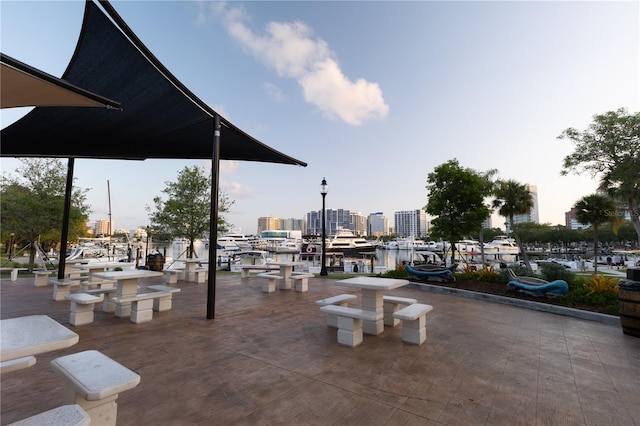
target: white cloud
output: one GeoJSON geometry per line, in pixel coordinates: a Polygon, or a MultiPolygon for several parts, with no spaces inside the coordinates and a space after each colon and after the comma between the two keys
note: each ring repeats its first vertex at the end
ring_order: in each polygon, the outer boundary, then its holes
{"type": "Polygon", "coordinates": [[[284,101],[285,97],[285,96],[282,90],[276,85],[272,83],[264,83],[262,86],[268,96],[278,102],[280,102],[284,101]]]}
{"type": "Polygon", "coordinates": [[[247,199],[252,197],[254,193],[254,188],[237,182],[232,182],[221,180],[220,185],[220,189],[224,190],[229,196],[230,200],[243,199],[247,199]]]}
{"type": "Polygon", "coordinates": [[[262,35],[255,34],[244,22],[249,19],[241,8],[222,8],[220,3],[216,3],[214,13],[223,17],[228,33],[235,39],[250,53],[268,67],[273,69],[282,77],[295,79],[300,85],[306,102],[313,104],[329,118],[338,118],[351,125],[360,125],[366,120],[383,118],[388,115],[389,107],[385,102],[380,88],[377,83],[373,83],[361,78],[353,81],[343,73],[334,54],[323,39],[312,38],[312,30],[303,22],[270,22],[262,35]]]}

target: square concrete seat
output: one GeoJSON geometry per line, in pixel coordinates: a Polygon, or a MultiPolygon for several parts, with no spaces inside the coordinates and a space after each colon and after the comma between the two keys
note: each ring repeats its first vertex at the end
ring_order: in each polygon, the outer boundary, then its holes
{"type": "Polygon", "coordinates": [[[383,295],[383,299],[384,325],[389,326],[395,327],[400,323],[399,319],[393,317],[393,313],[400,311],[400,306],[409,305],[417,303],[417,299],[400,297],[389,295],[383,295]]]}
{"type": "Polygon", "coordinates": [[[308,292],[308,279],[314,277],[314,274],[302,273],[293,273],[290,278],[294,283],[294,287],[295,291],[300,292],[308,292]]]}
{"type": "Polygon", "coordinates": [[[176,287],[172,287],[164,285],[152,285],[147,287],[148,289],[156,291],[165,292],[169,294],[165,296],[160,298],[154,299],[153,306],[153,310],[159,312],[170,310],[172,307],[172,297],[173,293],[181,292],[181,289],[176,287]]]}
{"type": "Polygon", "coordinates": [[[331,305],[327,305],[320,308],[323,312],[337,316],[338,331],[337,332],[337,343],[354,348],[363,342],[363,327],[362,329],[363,320],[372,321],[382,320],[383,314],[349,307],[331,305]]]}
{"type": "Polygon", "coordinates": [[[52,369],[63,378],[65,385],[63,396],[63,404],[79,404],[91,418],[91,424],[116,426],[117,406],[116,400],[119,393],[136,387],[140,381],[140,376],[109,357],[96,350],[89,350],[53,359],[51,363],[52,369]]]}
{"type": "Polygon", "coordinates": [[[394,317],[402,320],[402,340],[406,343],[420,345],[426,340],[426,315],[434,308],[430,305],[415,303],[404,308],[393,314],[394,317]]]}
{"type": "Polygon", "coordinates": [[[49,279],[49,283],[53,284],[54,288],[53,293],[53,300],[60,301],[65,300],[65,297],[70,294],[71,286],[79,286],[80,282],[80,279],[74,279],[66,278],[64,279],[49,279]]]}
{"type": "Polygon", "coordinates": [[[43,287],[47,286],[49,281],[49,277],[54,271],[39,270],[33,272],[34,274],[34,286],[39,287],[43,287]]]}
{"type": "Polygon", "coordinates": [[[65,298],[70,301],[70,323],[75,326],[89,324],[94,321],[94,310],[95,304],[103,301],[104,294],[97,296],[85,293],[75,293],[66,296],[65,298]]]}
{"type": "Polygon", "coordinates": [[[284,278],[275,272],[270,273],[262,273],[257,275],[257,277],[264,278],[267,280],[263,285],[262,291],[269,293],[275,292],[276,288],[277,281],[281,280],[284,278]]]}
{"type": "MultiPolygon", "coordinates": [[[[333,296],[323,299],[317,300],[315,303],[319,306],[335,305],[338,306],[347,306],[349,302],[357,299],[357,296],[353,294],[338,294],[340,295],[333,296]]],[[[336,328],[338,327],[337,320],[337,316],[333,314],[327,313],[327,326],[331,327],[336,328]]]]}

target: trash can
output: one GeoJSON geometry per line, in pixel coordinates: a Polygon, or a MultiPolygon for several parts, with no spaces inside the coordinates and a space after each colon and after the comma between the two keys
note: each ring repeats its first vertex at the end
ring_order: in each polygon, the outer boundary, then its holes
{"type": "Polygon", "coordinates": [[[619,315],[623,333],[629,335],[636,337],[640,337],[640,282],[628,280],[619,280],[619,294],[618,298],[619,302],[619,315]]]}
{"type": "Polygon", "coordinates": [[[160,253],[152,253],[147,256],[146,265],[147,269],[153,271],[162,271],[164,266],[164,256],[160,253]]]}

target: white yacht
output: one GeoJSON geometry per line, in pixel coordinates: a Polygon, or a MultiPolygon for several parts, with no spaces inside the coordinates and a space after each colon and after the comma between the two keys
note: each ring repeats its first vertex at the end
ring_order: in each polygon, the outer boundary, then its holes
{"type": "Polygon", "coordinates": [[[484,249],[485,253],[490,253],[495,252],[498,254],[507,254],[516,255],[520,252],[517,244],[513,238],[510,238],[505,235],[499,235],[492,241],[484,245],[484,249]]]}
{"type": "Polygon", "coordinates": [[[361,237],[354,235],[352,231],[344,229],[339,229],[337,233],[326,242],[326,247],[327,253],[333,252],[342,253],[346,256],[355,255],[366,252],[375,252],[375,247],[373,244],[361,237]]]}
{"type": "Polygon", "coordinates": [[[229,233],[217,238],[217,244],[225,250],[238,251],[247,251],[253,249],[251,242],[248,237],[243,234],[239,233],[229,233]]]}

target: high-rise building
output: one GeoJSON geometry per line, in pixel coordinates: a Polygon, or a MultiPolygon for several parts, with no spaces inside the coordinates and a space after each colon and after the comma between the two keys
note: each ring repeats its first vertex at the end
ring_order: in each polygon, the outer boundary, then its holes
{"type": "Polygon", "coordinates": [[[259,235],[265,230],[280,230],[280,219],[276,217],[270,216],[268,217],[262,217],[258,218],[257,234],[259,235]]]}
{"type": "Polygon", "coordinates": [[[368,228],[367,235],[379,237],[389,235],[389,222],[387,218],[383,216],[383,212],[377,212],[369,214],[367,224],[368,228]]]}
{"type": "Polygon", "coordinates": [[[367,225],[367,217],[362,214],[363,213],[358,212],[350,213],[350,224],[349,229],[351,229],[355,234],[360,236],[364,236],[368,235],[367,230],[368,232],[367,225]]]}
{"type": "Polygon", "coordinates": [[[399,236],[406,237],[422,238],[428,236],[428,222],[426,212],[420,209],[415,209],[417,210],[399,211],[394,213],[395,226],[395,234],[399,236]]]}
{"type": "Polygon", "coordinates": [[[104,219],[96,220],[95,227],[95,236],[101,236],[99,235],[106,236],[113,235],[115,229],[113,220],[104,219]]]}
{"type": "MultiPolygon", "coordinates": [[[[326,209],[326,235],[335,235],[338,229],[349,229],[355,233],[357,230],[352,228],[351,223],[351,215],[349,210],[339,209],[326,209]]],[[[306,235],[322,235],[322,210],[317,211],[312,211],[307,213],[306,218],[306,235]]]]}
{"type": "Polygon", "coordinates": [[[537,185],[528,185],[527,183],[526,187],[530,193],[532,197],[533,205],[528,213],[514,216],[514,222],[517,224],[527,222],[539,223],[539,215],[538,198],[537,185]]]}
{"type": "MultiPolygon", "coordinates": [[[[514,215],[514,223],[516,224],[528,222],[539,223],[539,212],[538,197],[537,186],[527,184],[526,187],[529,191],[532,197],[533,205],[528,213],[516,215],[514,215]]],[[[509,220],[505,218],[505,225],[507,233],[511,232],[509,220]]]]}
{"type": "Polygon", "coordinates": [[[283,219],[276,217],[270,216],[268,217],[262,217],[258,218],[258,230],[257,234],[261,235],[263,231],[270,230],[291,230],[302,231],[304,227],[303,224],[305,222],[301,219],[291,218],[283,219]]]}

